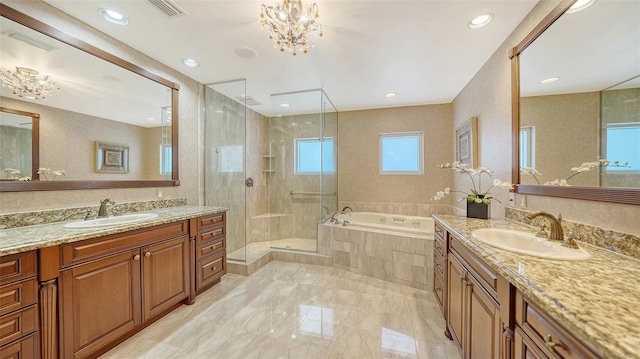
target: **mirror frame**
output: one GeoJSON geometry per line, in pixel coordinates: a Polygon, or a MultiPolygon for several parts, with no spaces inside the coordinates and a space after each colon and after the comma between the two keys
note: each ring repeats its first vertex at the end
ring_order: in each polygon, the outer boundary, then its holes
{"type": "Polygon", "coordinates": [[[509,57],[511,61],[512,103],[512,183],[514,183],[514,192],[521,194],[529,194],[565,198],[607,202],[640,205],[640,188],[618,188],[596,187],[527,185],[520,184],[519,143],[520,115],[520,55],[525,49],[557,20],[558,20],[576,0],[562,0],[518,45],[509,51],[509,57]]]}
{"type": "MultiPolygon", "coordinates": [[[[0,181],[0,192],[44,191],[61,190],[99,189],[122,188],[161,187],[179,186],[179,152],[178,148],[179,122],[178,110],[179,84],[170,81],[154,74],[140,67],[62,32],[27,15],[0,3],[0,16],[4,17],[94,56],[137,74],[171,89],[171,104],[172,112],[171,116],[172,172],[171,180],[113,180],[97,181],[93,180],[43,181],[36,180],[28,181],[0,181]]],[[[33,157],[39,158],[39,152],[34,149],[33,157]]],[[[37,165],[35,170],[33,179],[37,179],[37,165]]]]}
{"type": "Polygon", "coordinates": [[[32,129],[31,127],[32,134],[31,139],[32,155],[31,176],[32,180],[38,180],[39,178],[38,170],[39,166],[39,122],[40,114],[13,109],[0,106],[0,112],[10,113],[12,114],[30,117],[32,121],[32,129]]]}

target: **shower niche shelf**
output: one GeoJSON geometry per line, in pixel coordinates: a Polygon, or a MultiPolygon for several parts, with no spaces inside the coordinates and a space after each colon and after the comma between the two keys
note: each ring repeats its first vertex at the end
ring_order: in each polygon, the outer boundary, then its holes
{"type": "Polygon", "coordinates": [[[272,166],[274,157],[276,156],[268,155],[263,155],[262,157],[264,161],[264,166],[262,172],[265,173],[274,173],[276,172],[273,168],[272,166]]]}

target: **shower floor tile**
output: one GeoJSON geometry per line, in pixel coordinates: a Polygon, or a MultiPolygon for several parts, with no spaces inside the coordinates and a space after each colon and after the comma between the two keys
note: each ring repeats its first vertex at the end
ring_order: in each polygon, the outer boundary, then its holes
{"type": "MultiPolygon", "coordinates": [[[[308,252],[317,252],[317,239],[290,238],[277,240],[260,242],[249,243],[246,247],[246,262],[250,263],[260,258],[270,251],[271,248],[303,251],[308,252]]],[[[235,260],[244,260],[245,258],[244,247],[232,252],[227,255],[228,259],[235,260]]]]}
{"type": "Polygon", "coordinates": [[[454,344],[443,335],[444,321],[432,293],[344,271],[336,268],[288,262],[273,261],[248,277],[230,274],[225,275],[220,283],[199,296],[193,306],[182,306],[105,354],[100,358],[147,358],[162,359],[177,358],[202,359],[301,358],[403,358],[456,359],[461,357],[454,344]]]}

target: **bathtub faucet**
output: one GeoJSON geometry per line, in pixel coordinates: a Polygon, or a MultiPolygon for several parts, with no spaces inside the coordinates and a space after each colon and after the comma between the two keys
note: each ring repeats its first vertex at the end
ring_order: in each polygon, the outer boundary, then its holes
{"type": "Polygon", "coordinates": [[[338,218],[334,217],[339,214],[344,214],[344,212],[342,211],[335,211],[329,218],[329,222],[332,223],[338,223],[338,218]]]}
{"type": "Polygon", "coordinates": [[[348,206],[346,206],[340,211],[344,214],[348,213],[347,212],[347,208],[350,211],[352,211],[352,208],[348,206]]]}

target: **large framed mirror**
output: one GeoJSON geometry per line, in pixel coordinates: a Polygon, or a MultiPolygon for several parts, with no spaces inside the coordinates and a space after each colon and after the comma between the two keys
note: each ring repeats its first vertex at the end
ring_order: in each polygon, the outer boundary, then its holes
{"type": "Polygon", "coordinates": [[[517,193],[631,204],[640,204],[640,3],[636,1],[618,1],[596,0],[586,1],[564,0],[510,52],[512,68],[513,140],[512,178],[517,193]]]}
{"type": "MultiPolygon", "coordinates": [[[[18,168],[7,166],[0,169],[0,192],[19,191],[91,189],[178,186],[178,97],[179,85],[73,37],[0,3],[0,32],[2,47],[0,62],[2,66],[0,101],[1,107],[23,112],[39,114],[39,136],[33,137],[34,145],[29,163],[13,161],[18,168]],[[21,176],[15,174],[17,169],[21,176]]],[[[20,152],[17,148],[8,149],[5,155],[4,142],[1,157],[8,157],[9,152],[20,152]]],[[[29,153],[18,153],[24,159],[29,153]]]]}

